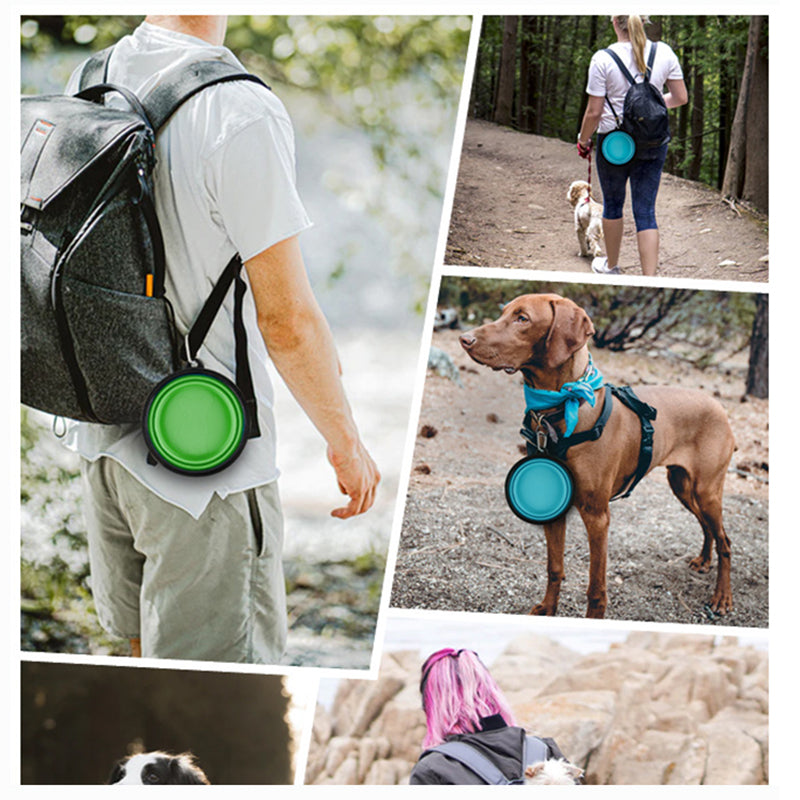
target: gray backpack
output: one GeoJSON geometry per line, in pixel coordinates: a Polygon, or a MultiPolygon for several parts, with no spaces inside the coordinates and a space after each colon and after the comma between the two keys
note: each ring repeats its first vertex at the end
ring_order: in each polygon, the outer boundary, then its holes
{"type": "Polygon", "coordinates": [[[521,785],[525,784],[524,771],[527,764],[548,760],[550,753],[547,745],[540,737],[526,736],[524,742],[524,751],[522,761],[522,774],[515,778],[509,778],[491,761],[476,748],[463,741],[448,741],[427,750],[423,755],[433,752],[437,752],[460,762],[478,776],[487,785],[521,785]]]}
{"type": "Polygon", "coordinates": [[[105,82],[110,49],[91,57],[83,71],[77,95],[26,96],[21,99],[21,397],[24,404],[70,419],[112,424],[140,422],[148,396],[160,381],[193,359],[230,286],[237,284],[235,315],[238,384],[252,412],[255,407],[241,316],[241,262],[236,255],[224,271],[186,340],[178,342],[170,304],[164,292],[164,247],[153,199],[154,144],[159,129],[186,99],[208,86],[230,80],[261,80],[221,61],[198,62],[178,71],[141,101],[129,90],[105,82]],[[120,110],[103,104],[104,97],[113,91],[122,95],[130,108],[120,110]]]}

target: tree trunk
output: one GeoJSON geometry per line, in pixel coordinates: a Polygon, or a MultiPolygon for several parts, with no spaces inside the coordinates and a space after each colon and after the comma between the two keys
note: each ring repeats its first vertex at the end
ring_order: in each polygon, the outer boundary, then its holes
{"type": "MultiPolygon", "coordinates": [[[[694,57],[692,85],[691,130],[692,136],[690,150],[692,157],[689,165],[687,178],[696,181],[700,179],[704,145],[705,108],[703,55],[698,49],[693,47],[694,57]]],[[[702,34],[705,28],[706,17],[698,15],[697,20],[698,33],[702,34]]]]}
{"type": "Polygon", "coordinates": [[[768,295],[759,293],[756,297],[756,315],[754,320],[751,338],[748,371],[746,383],[746,394],[758,398],[768,398],[768,382],[769,361],[768,352],[768,295]]]}
{"type": "Polygon", "coordinates": [[[763,211],[768,212],[769,208],[768,185],[768,125],[769,103],[768,64],[766,52],[766,34],[762,24],[756,42],[756,50],[750,92],[750,100],[747,108],[746,127],[747,135],[744,180],[741,197],[763,211]]]}
{"type": "Polygon", "coordinates": [[[494,122],[503,125],[511,125],[513,121],[513,107],[516,64],[516,45],[518,21],[518,16],[514,15],[505,17],[495,109],[494,122]]]}
{"type": "Polygon", "coordinates": [[[741,198],[744,185],[747,149],[747,128],[748,110],[751,94],[762,25],[764,17],[760,16],[752,16],[750,23],[747,50],[738,100],[731,132],[731,138],[722,188],[723,195],[727,197],[741,198]]]}

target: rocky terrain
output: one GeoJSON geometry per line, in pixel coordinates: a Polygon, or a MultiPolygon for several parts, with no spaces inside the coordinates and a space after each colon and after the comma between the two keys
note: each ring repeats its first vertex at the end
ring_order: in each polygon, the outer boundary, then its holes
{"type": "MultiPolygon", "coordinates": [[[[542,636],[529,635],[513,640],[489,668],[513,707],[517,722],[533,733],[554,738],[568,759],[585,769],[587,784],[639,785],[768,784],[768,656],[766,651],[739,644],[737,638],[638,632],[604,652],[582,656],[542,636]]],[[[305,782],[315,784],[404,784],[419,754],[426,724],[419,700],[418,679],[421,656],[416,651],[385,652],[377,681],[350,680],[341,682],[330,711],[318,705],[305,782]]]]}

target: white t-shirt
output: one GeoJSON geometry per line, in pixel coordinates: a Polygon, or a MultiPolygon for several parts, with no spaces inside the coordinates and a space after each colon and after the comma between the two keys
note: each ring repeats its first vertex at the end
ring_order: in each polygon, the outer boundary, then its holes
{"type": "MultiPolygon", "coordinates": [[[[165,244],[166,268],[165,292],[174,309],[177,328],[183,337],[230,258],[237,252],[244,261],[311,225],[295,187],[294,131],[285,108],[270,90],[246,80],[211,86],[185,102],[159,132],[156,143],[155,202],[165,244]]],[[[260,437],[249,440],[239,458],[228,468],[210,476],[183,476],[146,462],[147,453],[140,427],[72,423],[65,443],[91,461],[103,456],[114,458],[154,493],[198,518],[215,492],[222,497],[277,479],[273,391],[266,367],[267,351],[257,325],[252,293],[248,290],[243,304],[250,364],[259,410],[260,437]]],[[[108,82],[123,85],[142,98],[173,68],[199,60],[218,59],[242,66],[228,49],[145,22],[115,45],[109,63],[108,82]]],[[[206,367],[233,378],[235,371],[233,323],[233,293],[231,289],[197,356],[206,367]]],[[[67,93],[77,91],[80,67],[68,83],[67,93]]],[[[109,103],[125,104],[118,95],[107,95],[109,103]]]]}
{"type": "MultiPolygon", "coordinates": [[[[622,121],[624,99],[631,85],[614,60],[609,54],[602,50],[595,53],[590,63],[586,92],[591,96],[608,97],[618,117],[622,121]]],[[[650,82],[661,91],[668,80],[678,80],[684,77],[677,57],[669,45],[663,42],[658,42],[650,82]]],[[[634,58],[632,44],[628,42],[615,42],[609,47],[618,55],[636,82],[642,80],[634,58]]],[[[606,133],[616,128],[616,123],[611,109],[606,101],[603,106],[603,112],[597,132],[606,133]]],[[[645,63],[649,57],[652,43],[648,40],[645,47],[645,63]]]]}

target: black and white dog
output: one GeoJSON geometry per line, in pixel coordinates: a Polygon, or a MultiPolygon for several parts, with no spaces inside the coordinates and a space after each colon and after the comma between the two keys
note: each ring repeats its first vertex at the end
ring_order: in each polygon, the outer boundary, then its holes
{"type": "Polygon", "coordinates": [[[210,784],[205,774],[194,762],[194,756],[190,753],[174,755],[159,751],[132,755],[120,760],[113,768],[108,784],[125,785],[160,785],[183,784],[210,784]]]}

